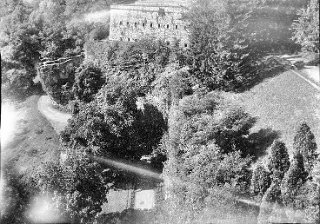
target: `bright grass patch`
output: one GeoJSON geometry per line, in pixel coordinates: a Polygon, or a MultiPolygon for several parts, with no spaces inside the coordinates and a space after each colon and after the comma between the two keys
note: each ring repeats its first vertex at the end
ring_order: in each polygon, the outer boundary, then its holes
{"type": "Polygon", "coordinates": [[[275,77],[267,79],[250,90],[239,94],[226,93],[226,97],[230,99],[235,103],[243,107],[249,113],[253,116],[259,118],[252,131],[257,132],[261,129],[270,128],[274,131],[280,131],[280,139],[284,141],[288,148],[289,152],[292,152],[293,139],[296,131],[300,123],[304,121],[309,125],[316,138],[319,150],[320,142],[320,92],[315,89],[305,81],[290,71],[287,71],[275,77]]]}

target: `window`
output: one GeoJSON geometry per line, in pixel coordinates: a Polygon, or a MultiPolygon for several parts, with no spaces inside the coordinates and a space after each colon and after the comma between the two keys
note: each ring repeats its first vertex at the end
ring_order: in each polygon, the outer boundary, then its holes
{"type": "Polygon", "coordinates": [[[127,22],[127,26],[129,26],[129,22],[127,22]]]}
{"type": "Polygon", "coordinates": [[[130,38],[128,38],[129,43],[130,42],[130,38]]]}
{"type": "Polygon", "coordinates": [[[176,29],[178,29],[178,25],[176,25],[176,29]]]}
{"type": "Polygon", "coordinates": [[[124,38],[120,37],[120,41],[124,40],[122,39],[124,38]]]}
{"type": "Polygon", "coordinates": [[[145,27],[145,23],[142,23],[143,27],[145,27]]]}
{"type": "Polygon", "coordinates": [[[188,45],[186,42],[184,45],[187,49],[188,45]]]}
{"type": "Polygon", "coordinates": [[[167,41],[167,45],[170,45],[170,43],[171,42],[167,41]]]}
{"type": "Polygon", "coordinates": [[[135,25],[135,26],[136,28],[138,24],[137,23],[136,21],[134,25],[135,25]]]}
{"type": "Polygon", "coordinates": [[[162,25],[158,24],[158,28],[162,27],[160,26],[162,25]]]}
{"type": "Polygon", "coordinates": [[[151,22],[150,25],[151,29],[153,26],[153,24],[151,22]]]}
{"type": "Polygon", "coordinates": [[[167,26],[167,29],[169,29],[170,25],[169,27],[169,23],[167,26]]]}
{"type": "Polygon", "coordinates": [[[119,25],[122,25],[122,21],[120,21],[119,25]]]}

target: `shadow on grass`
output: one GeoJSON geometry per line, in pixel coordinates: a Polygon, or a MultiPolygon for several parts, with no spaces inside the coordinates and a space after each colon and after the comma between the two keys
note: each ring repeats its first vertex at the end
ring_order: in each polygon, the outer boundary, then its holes
{"type": "Polygon", "coordinates": [[[252,154],[254,160],[256,161],[259,157],[264,156],[266,153],[267,148],[277,139],[280,137],[280,133],[279,131],[275,131],[270,128],[265,128],[267,129],[262,129],[255,133],[250,134],[249,139],[249,140],[253,147],[251,149],[251,156],[252,154]]]}
{"type": "Polygon", "coordinates": [[[241,85],[241,87],[237,88],[237,92],[239,93],[247,91],[251,89],[255,86],[263,82],[264,80],[275,77],[291,68],[290,65],[286,64],[282,64],[274,58],[270,57],[271,58],[267,59],[261,63],[257,69],[252,73],[256,74],[248,78],[246,82],[241,85]]]}

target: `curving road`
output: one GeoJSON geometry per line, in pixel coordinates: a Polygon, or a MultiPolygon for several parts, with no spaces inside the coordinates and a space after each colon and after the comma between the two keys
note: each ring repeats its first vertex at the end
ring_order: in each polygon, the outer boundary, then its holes
{"type": "Polygon", "coordinates": [[[59,110],[54,108],[50,99],[47,95],[44,95],[40,97],[38,103],[38,109],[41,113],[50,123],[54,129],[58,134],[67,126],[68,122],[68,121],[72,116],[73,115],[63,112],[59,111],[59,110]]]}

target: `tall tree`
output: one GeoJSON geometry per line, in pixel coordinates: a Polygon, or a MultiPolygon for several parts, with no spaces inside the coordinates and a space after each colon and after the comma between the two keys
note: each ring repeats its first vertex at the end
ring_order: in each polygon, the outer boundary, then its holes
{"type": "Polygon", "coordinates": [[[284,176],[284,175],[288,170],[290,165],[289,156],[287,149],[284,143],[280,141],[276,140],[275,140],[271,147],[271,151],[269,157],[268,164],[268,168],[271,173],[271,174],[273,181],[277,180],[278,182],[281,181],[284,176]]]}
{"type": "Polygon", "coordinates": [[[303,50],[309,51],[312,52],[319,53],[319,0],[310,0],[307,7],[300,10],[299,11],[299,18],[294,22],[292,26],[293,30],[293,35],[292,39],[297,43],[301,45],[303,50]]]}
{"type": "Polygon", "coordinates": [[[302,123],[299,127],[294,138],[294,142],[293,144],[295,152],[300,152],[302,155],[304,159],[305,168],[307,172],[311,171],[316,160],[318,156],[317,149],[317,145],[315,139],[315,137],[310,128],[306,123],[302,123]]]}
{"type": "Polygon", "coordinates": [[[283,201],[287,204],[289,204],[293,202],[298,190],[305,182],[307,177],[307,173],[305,170],[304,166],[303,157],[300,152],[299,152],[294,155],[293,161],[292,161],[289,169],[285,175],[283,180],[282,181],[281,186],[281,190],[283,201]]]}
{"type": "Polygon", "coordinates": [[[42,171],[39,174],[39,187],[44,192],[48,192],[52,194],[52,199],[55,205],[62,212],[61,216],[66,216],[73,223],[93,223],[95,216],[102,211],[101,205],[107,202],[106,198],[108,190],[107,184],[112,182],[112,178],[110,173],[103,172],[103,167],[91,160],[85,151],[79,152],[69,152],[67,160],[62,164],[51,163],[44,166],[42,171]]]}
{"type": "Polygon", "coordinates": [[[168,194],[172,199],[171,209],[182,211],[178,214],[171,214],[171,223],[194,223],[197,216],[210,202],[211,191],[213,191],[221,186],[228,186],[236,192],[246,192],[251,175],[248,169],[251,159],[241,152],[241,147],[231,144],[234,139],[246,141],[242,131],[248,127],[251,127],[250,119],[245,119],[237,113],[227,112],[223,106],[224,100],[216,93],[198,94],[186,96],[180,100],[178,105],[174,106],[171,110],[169,116],[169,128],[168,137],[166,138],[167,154],[168,159],[165,165],[164,179],[168,181],[168,194]],[[231,145],[221,141],[225,136],[229,139],[231,145]],[[189,204],[184,213],[182,204],[189,204]]]}
{"type": "Polygon", "coordinates": [[[186,18],[189,24],[191,47],[191,56],[193,59],[191,75],[195,77],[200,85],[204,85],[210,89],[215,89],[219,88],[225,90],[234,91],[242,87],[247,84],[254,73],[254,62],[253,57],[248,46],[248,38],[246,38],[246,27],[248,23],[249,11],[243,4],[233,1],[220,1],[200,0],[195,2],[191,10],[187,13],[186,18]]]}

